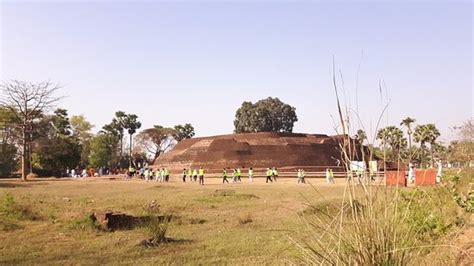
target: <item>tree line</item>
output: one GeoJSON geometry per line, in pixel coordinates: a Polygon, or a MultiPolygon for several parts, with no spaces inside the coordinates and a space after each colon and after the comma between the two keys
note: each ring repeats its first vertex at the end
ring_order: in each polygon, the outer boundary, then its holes
{"type": "MultiPolygon", "coordinates": [[[[15,172],[19,172],[24,181],[29,173],[49,176],[62,174],[66,168],[72,168],[105,167],[111,169],[124,169],[131,165],[141,165],[152,162],[171,149],[179,142],[195,135],[194,127],[188,123],[171,127],[157,125],[141,130],[142,124],[136,114],[128,114],[122,111],[117,111],[109,123],[103,126],[97,134],[92,133],[93,125],[82,115],[69,116],[67,109],[53,108],[61,98],[57,96],[59,86],[50,82],[33,83],[14,80],[0,84],[0,176],[8,176],[15,172]]],[[[451,162],[456,162],[464,165],[473,161],[474,147],[473,141],[474,137],[473,121],[469,120],[456,129],[459,133],[459,138],[446,146],[439,142],[440,133],[434,124],[422,124],[414,126],[416,119],[408,117],[397,126],[388,126],[378,130],[376,138],[381,144],[368,143],[367,134],[361,129],[353,136],[355,140],[367,145],[378,157],[393,161],[415,162],[422,166],[434,165],[435,159],[451,162]]],[[[292,132],[297,118],[296,109],[277,98],[268,97],[255,103],[244,101],[235,114],[234,133],[263,132],[292,132]]]]}
{"type": "Polygon", "coordinates": [[[44,176],[61,176],[67,168],[73,169],[78,168],[82,169],[104,167],[111,169],[122,169],[132,165],[150,163],[184,139],[193,137],[195,133],[192,125],[188,123],[171,127],[166,127],[159,125],[137,132],[143,127],[136,114],[128,114],[122,111],[117,111],[111,122],[103,126],[97,134],[91,133],[94,126],[82,115],[69,116],[67,109],[53,108],[61,98],[56,95],[60,87],[50,82],[33,83],[14,80],[0,84],[0,177],[8,176],[18,171],[24,181],[30,172],[44,176]],[[133,142],[136,133],[137,145],[133,142]]]}
{"type": "MultiPolygon", "coordinates": [[[[421,167],[435,166],[436,161],[456,163],[460,166],[467,166],[473,159],[474,149],[474,145],[473,141],[474,137],[474,126],[472,120],[468,120],[461,126],[455,128],[458,132],[458,140],[450,142],[447,146],[438,140],[441,134],[434,123],[413,125],[417,120],[408,116],[400,122],[399,126],[392,125],[382,128],[377,131],[376,138],[381,143],[377,148],[372,144],[368,144],[374,154],[389,161],[398,162],[414,163],[421,167]]],[[[367,140],[367,136],[364,130],[359,129],[353,138],[364,144],[367,140]]]]}

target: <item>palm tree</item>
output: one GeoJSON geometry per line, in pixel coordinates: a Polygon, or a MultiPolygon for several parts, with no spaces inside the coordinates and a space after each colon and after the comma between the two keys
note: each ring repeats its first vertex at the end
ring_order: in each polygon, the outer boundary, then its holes
{"type": "Polygon", "coordinates": [[[362,146],[364,142],[367,138],[367,136],[364,130],[360,129],[358,131],[357,129],[356,135],[354,137],[362,146]]]}
{"type": "Polygon", "coordinates": [[[436,145],[436,139],[440,136],[440,132],[439,131],[434,124],[428,124],[424,125],[419,125],[415,128],[414,137],[415,141],[420,143],[420,145],[422,149],[426,149],[426,143],[430,143],[431,160],[431,164],[433,167],[434,163],[434,149],[436,145]]]}
{"type": "Polygon", "coordinates": [[[409,149],[411,150],[412,144],[412,139],[411,137],[413,132],[411,126],[411,124],[415,122],[416,120],[412,118],[408,117],[407,116],[400,124],[400,126],[405,126],[407,128],[408,140],[409,149]]]}
{"type": "Polygon", "coordinates": [[[401,151],[404,148],[406,148],[406,138],[404,138],[403,133],[398,127],[393,126],[389,126],[379,130],[377,134],[377,139],[380,139],[384,147],[387,145],[389,145],[394,153],[395,157],[395,159],[398,159],[401,151]]]}
{"type": "Polygon", "coordinates": [[[124,128],[128,130],[128,134],[130,135],[130,139],[129,162],[129,166],[133,165],[132,164],[132,152],[133,142],[132,144],[133,138],[133,134],[135,134],[137,130],[141,127],[141,122],[138,121],[138,116],[134,114],[128,114],[123,121],[124,121],[124,128]]]}
{"type": "Polygon", "coordinates": [[[117,111],[115,114],[115,119],[114,117],[111,124],[113,128],[114,127],[119,134],[120,142],[120,158],[122,158],[123,154],[123,141],[125,125],[125,120],[127,117],[126,113],[122,111],[117,111]]]}

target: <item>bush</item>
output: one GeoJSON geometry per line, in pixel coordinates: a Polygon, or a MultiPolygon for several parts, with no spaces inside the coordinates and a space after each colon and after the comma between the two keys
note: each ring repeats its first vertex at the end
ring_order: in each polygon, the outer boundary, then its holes
{"type": "Polygon", "coordinates": [[[171,241],[166,235],[171,217],[170,215],[160,215],[159,205],[154,201],[149,202],[151,203],[146,204],[143,208],[145,214],[143,220],[144,226],[148,232],[149,238],[140,242],[140,245],[147,247],[155,247],[163,243],[171,241]]]}
{"type": "Polygon", "coordinates": [[[86,230],[90,230],[97,231],[101,230],[101,228],[94,216],[93,214],[89,214],[84,216],[83,217],[72,221],[72,223],[70,227],[73,229],[86,230]]]}
{"type": "Polygon", "coordinates": [[[463,225],[463,219],[458,214],[458,208],[447,187],[437,187],[424,189],[402,190],[386,188],[381,190],[356,185],[349,183],[347,196],[335,211],[324,202],[307,208],[300,214],[310,229],[310,233],[303,236],[290,236],[291,241],[299,248],[298,263],[311,264],[378,265],[402,265],[417,257],[426,254],[429,250],[422,247],[433,245],[453,227],[463,225]]]}
{"type": "Polygon", "coordinates": [[[20,220],[38,220],[42,218],[28,207],[18,204],[15,200],[12,194],[6,192],[0,200],[0,229],[6,231],[21,228],[19,224],[20,220]]]}
{"type": "Polygon", "coordinates": [[[10,177],[15,170],[17,169],[18,165],[17,154],[17,150],[15,146],[11,144],[3,143],[4,144],[0,144],[0,177],[10,177]]]}

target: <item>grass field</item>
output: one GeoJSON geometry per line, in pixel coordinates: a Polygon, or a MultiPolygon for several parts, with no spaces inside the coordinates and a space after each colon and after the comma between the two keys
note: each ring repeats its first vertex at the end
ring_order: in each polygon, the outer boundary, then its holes
{"type": "Polygon", "coordinates": [[[327,185],[321,180],[312,180],[319,192],[315,191],[310,185],[297,185],[294,179],[281,179],[272,184],[266,184],[263,179],[258,179],[253,183],[244,182],[239,184],[220,184],[220,179],[206,179],[206,186],[200,186],[196,183],[183,183],[176,180],[165,184],[135,180],[130,181],[103,179],[69,180],[58,180],[50,179],[22,183],[18,181],[0,181],[0,196],[10,192],[18,205],[27,206],[32,212],[32,219],[23,219],[17,223],[17,228],[3,232],[0,236],[0,263],[52,264],[75,263],[87,264],[92,263],[118,263],[225,264],[268,264],[281,263],[295,255],[295,250],[288,240],[287,235],[306,229],[297,214],[305,210],[308,203],[313,204],[324,201],[340,201],[344,185],[327,185]],[[178,241],[163,244],[156,248],[144,248],[137,244],[147,238],[147,232],[143,227],[124,231],[106,232],[80,225],[87,215],[95,211],[112,210],[138,216],[143,215],[143,206],[153,200],[157,201],[161,212],[177,217],[170,223],[167,236],[178,241]]]}
{"type": "MultiPolygon", "coordinates": [[[[0,217],[11,217],[0,222],[0,264],[179,264],[206,265],[210,264],[271,265],[295,262],[302,249],[297,249],[289,238],[314,237],[315,231],[307,227],[303,218],[306,214],[316,216],[309,204],[325,209],[331,202],[340,205],[345,188],[343,180],[336,180],[336,184],[325,184],[323,179],[310,179],[311,185],[297,185],[295,179],[280,179],[275,183],[266,184],[263,179],[256,179],[253,184],[247,181],[237,184],[220,184],[221,180],[208,178],[204,187],[193,182],[183,183],[173,178],[170,183],[149,183],[136,179],[129,181],[117,178],[60,179],[37,179],[26,183],[15,180],[0,179],[0,217]],[[143,247],[138,243],[151,237],[148,226],[140,226],[133,229],[110,232],[96,229],[88,218],[91,213],[110,210],[140,217],[145,215],[145,206],[155,200],[159,205],[160,214],[173,215],[165,236],[174,240],[152,248],[143,247]]],[[[444,254],[437,251],[420,262],[427,265],[433,259],[448,264],[457,264],[451,252],[444,254]]],[[[459,245],[472,247],[472,216],[466,216],[469,225],[463,240],[459,245]]],[[[454,220],[452,215],[459,212],[453,203],[447,203],[441,214],[449,210],[442,219],[447,221],[454,220]]],[[[452,242],[456,234],[448,235],[439,243],[452,242]]],[[[433,233],[440,227],[434,223],[433,233]]]]}

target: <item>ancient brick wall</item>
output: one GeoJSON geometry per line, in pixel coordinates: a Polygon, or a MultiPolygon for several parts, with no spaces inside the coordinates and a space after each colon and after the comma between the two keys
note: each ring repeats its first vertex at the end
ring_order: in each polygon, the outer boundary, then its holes
{"type": "Polygon", "coordinates": [[[287,168],[303,167],[316,169],[328,166],[336,166],[338,158],[342,158],[339,146],[340,137],[334,137],[318,134],[273,133],[264,133],[255,133],[235,134],[189,139],[183,140],[171,151],[163,155],[154,163],[154,167],[167,167],[174,172],[190,167],[194,169],[201,166],[208,170],[218,170],[224,167],[235,168],[247,168],[264,169],[268,167],[287,168]]]}

